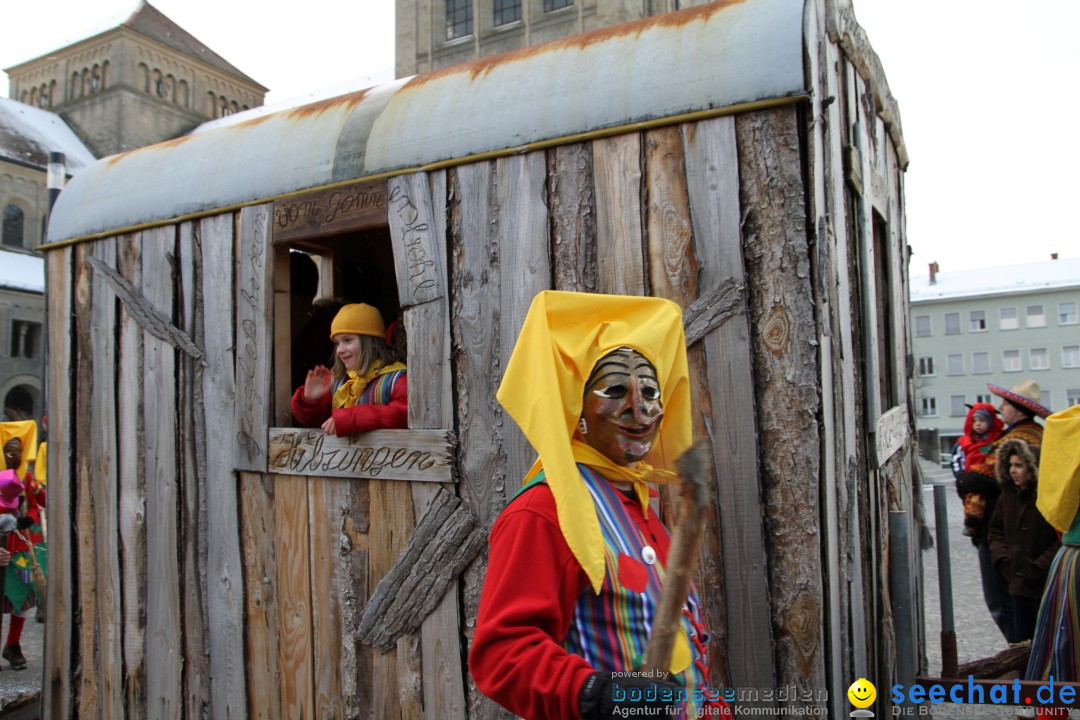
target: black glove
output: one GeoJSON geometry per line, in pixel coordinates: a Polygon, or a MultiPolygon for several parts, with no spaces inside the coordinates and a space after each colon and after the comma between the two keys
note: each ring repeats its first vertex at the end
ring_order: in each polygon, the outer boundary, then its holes
{"type": "Polygon", "coordinates": [[[642,715],[649,716],[668,717],[664,710],[680,705],[685,692],[683,687],[675,683],[645,675],[641,672],[626,673],[596,672],[591,674],[582,687],[579,697],[579,708],[584,720],[606,720],[616,717],[622,717],[625,713],[616,714],[616,709],[633,709],[644,708],[660,711],[642,715]]]}
{"type": "Polygon", "coordinates": [[[35,524],[33,519],[29,516],[24,515],[17,519],[17,529],[22,530],[26,530],[32,528],[35,524]]]}

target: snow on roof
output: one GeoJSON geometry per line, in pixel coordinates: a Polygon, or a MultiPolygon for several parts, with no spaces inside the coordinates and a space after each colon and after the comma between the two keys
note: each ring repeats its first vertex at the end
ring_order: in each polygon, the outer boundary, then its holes
{"type": "Polygon", "coordinates": [[[981,269],[950,272],[943,270],[937,271],[934,285],[930,283],[929,275],[913,276],[910,282],[910,299],[912,304],[926,302],[982,296],[1033,292],[1054,289],[1080,287],[1080,257],[981,269]]]}
{"type": "Polygon", "coordinates": [[[43,293],[45,288],[44,257],[27,253],[4,250],[0,250],[0,288],[32,292],[43,293]]]}
{"type": "Polygon", "coordinates": [[[0,158],[46,168],[50,151],[65,153],[67,173],[71,173],[94,162],[95,158],[92,154],[59,115],[7,98],[0,98],[0,158]]]}

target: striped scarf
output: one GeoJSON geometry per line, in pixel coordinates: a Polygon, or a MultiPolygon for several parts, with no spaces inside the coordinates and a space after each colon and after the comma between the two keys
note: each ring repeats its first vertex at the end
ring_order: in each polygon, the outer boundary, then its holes
{"type": "MultiPolygon", "coordinates": [[[[593,499],[603,536],[606,570],[600,595],[587,590],[577,600],[572,623],[563,644],[568,651],[581,656],[595,668],[617,672],[630,671],[640,664],[650,634],[665,573],[658,561],[653,564],[641,562],[647,543],[633,517],[628,514],[621,500],[620,491],[587,466],[579,464],[578,468],[593,499]],[[624,585],[645,586],[638,592],[624,585]],[[643,583],[640,577],[642,567],[646,575],[643,583]],[[639,575],[636,582],[629,578],[634,574],[639,575]],[[620,560],[624,566],[620,574],[620,560]]],[[[691,647],[692,663],[681,675],[686,684],[687,699],[683,706],[684,717],[696,717],[699,702],[693,690],[704,688],[707,677],[707,639],[703,634],[697,593],[692,592],[683,613],[683,629],[691,647]]]]}

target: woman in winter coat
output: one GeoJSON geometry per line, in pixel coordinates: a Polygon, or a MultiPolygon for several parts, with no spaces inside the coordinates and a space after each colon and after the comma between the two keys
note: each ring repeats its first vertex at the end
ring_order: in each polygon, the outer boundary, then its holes
{"type": "Polygon", "coordinates": [[[1013,601],[1014,636],[1018,641],[1029,640],[1033,637],[1038,610],[1050,565],[1060,545],[1057,533],[1036,507],[1038,471],[1036,458],[1026,442],[1011,438],[998,448],[996,468],[1001,491],[987,532],[992,561],[1004,578],[1013,601]]]}

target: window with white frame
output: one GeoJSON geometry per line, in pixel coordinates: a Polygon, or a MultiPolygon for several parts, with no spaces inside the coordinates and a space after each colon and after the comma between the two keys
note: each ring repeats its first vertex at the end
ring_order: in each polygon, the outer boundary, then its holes
{"type": "Polygon", "coordinates": [[[955,417],[962,417],[966,416],[967,409],[965,403],[966,399],[964,395],[950,395],[950,416],[955,417]]]}
{"type": "Polygon", "coordinates": [[[999,330],[1013,330],[1019,328],[1019,323],[1017,311],[1016,307],[1009,307],[1005,308],[1001,308],[999,312],[999,330]]]}
{"type": "Polygon", "coordinates": [[[920,397],[920,415],[923,417],[937,417],[936,398],[932,397],[920,397]]]}
{"type": "Polygon", "coordinates": [[[1031,348],[1029,351],[1029,366],[1031,370],[1046,370],[1050,368],[1048,349],[1044,347],[1040,348],[1031,348]]]}
{"type": "Polygon", "coordinates": [[[1051,397],[1051,392],[1048,390],[1042,390],[1040,397],[1040,404],[1047,408],[1051,408],[1053,404],[1051,397]]]}
{"type": "Polygon", "coordinates": [[[926,337],[932,335],[931,319],[929,315],[922,315],[914,317],[915,333],[915,337],[926,337]]]}
{"type": "Polygon", "coordinates": [[[992,394],[988,393],[979,393],[975,395],[975,402],[978,403],[994,404],[994,398],[992,394]]]}
{"type": "Polygon", "coordinates": [[[1080,345],[1062,346],[1061,365],[1064,368],[1075,368],[1080,367],[1080,345]]]}
{"type": "Polygon", "coordinates": [[[918,358],[918,376],[930,376],[934,375],[934,360],[932,356],[924,356],[918,358]]]}
{"type": "Polygon", "coordinates": [[[947,357],[947,375],[960,375],[964,373],[964,369],[963,354],[949,354],[947,357]]]}
{"type": "Polygon", "coordinates": [[[1046,327],[1046,318],[1043,305],[1038,305],[1029,305],[1026,309],[1026,327],[1031,328],[1046,327]]]}
{"type": "Polygon", "coordinates": [[[1068,302],[1063,302],[1058,304],[1058,325],[1069,325],[1078,324],[1079,321],[1078,316],[1077,303],[1073,301],[1068,302]]]}
{"type": "Polygon", "coordinates": [[[974,310],[969,312],[969,332],[982,332],[987,330],[986,312],[983,310],[974,310]]]}
{"type": "Polygon", "coordinates": [[[1080,388],[1066,389],[1066,403],[1069,408],[1080,403],[1080,388]]]}
{"type": "Polygon", "coordinates": [[[991,372],[990,357],[990,352],[972,352],[972,374],[988,374],[991,372]]]}
{"type": "Polygon", "coordinates": [[[471,35],[473,31],[472,0],[447,0],[445,8],[446,14],[446,39],[450,40],[471,35]]]}
{"type": "Polygon", "coordinates": [[[1002,370],[1005,372],[1017,372],[1022,370],[1021,357],[1020,350],[1016,349],[1004,350],[1002,356],[1002,370]]]}
{"type": "Polygon", "coordinates": [[[960,313],[945,313],[944,318],[945,335],[953,335],[961,333],[960,317],[960,313]]]}

